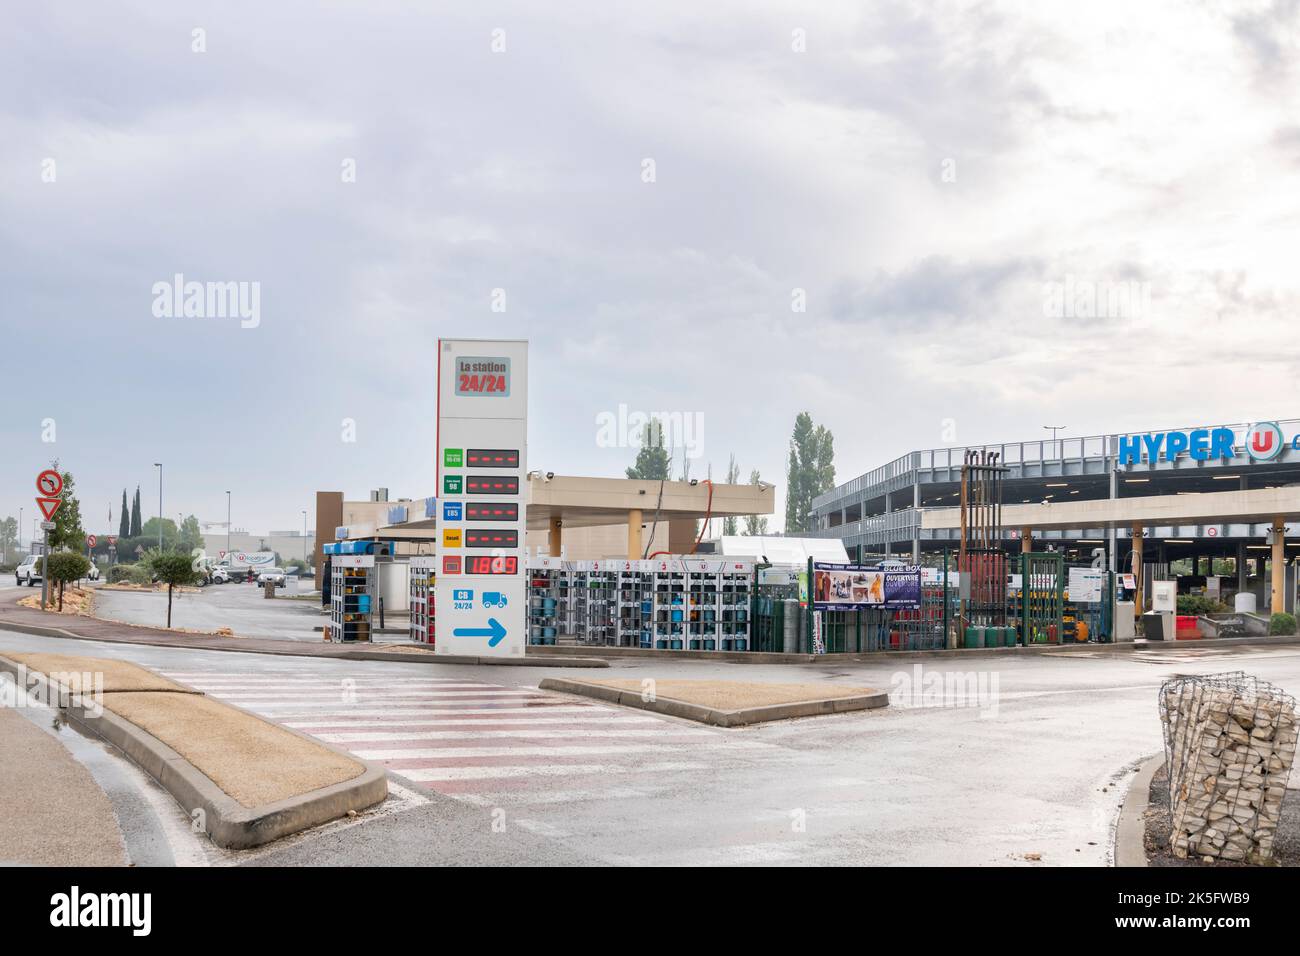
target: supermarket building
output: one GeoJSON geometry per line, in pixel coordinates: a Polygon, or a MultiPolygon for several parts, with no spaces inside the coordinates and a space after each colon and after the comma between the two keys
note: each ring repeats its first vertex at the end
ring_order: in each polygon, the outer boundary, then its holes
{"type": "Polygon", "coordinates": [[[933,448],[908,453],[815,498],[809,519],[811,535],[841,539],[853,560],[879,556],[920,557],[958,545],[961,467],[968,451],[994,453],[1005,468],[1002,521],[1007,550],[1055,550],[1075,559],[1087,559],[1102,549],[1112,569],[1139,571],[1144,585],[1167,574],[1169,561],[1191,558],[1194,574],[1210,574],[1214,558],[1234,558],[1236,563],[1235,590],[1255,590],[1262,608],[1295,608],[1295,558],[1300,555],[1300,418],[1243,424],[1205,425],[1122,434],[1049,438],[974,446],[933,448]]]}

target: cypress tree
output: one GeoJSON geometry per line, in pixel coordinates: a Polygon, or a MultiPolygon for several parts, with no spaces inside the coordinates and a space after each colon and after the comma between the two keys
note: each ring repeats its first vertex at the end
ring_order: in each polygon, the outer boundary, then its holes
{"type": "Polygon", "coordinates": [[[119,525],[118,538],[125,538],[130,536],[130,519],[128,502],[126,489],[124,488],[122,496],[122,501],[119,525]]]}
{"type": "Polygon", "coordinates": [[[142,533],[142,527],[140,501],[140,492],[139,487],[137,487],[132,508],[130,524],[130,537],[139,537],[142,533]]]}

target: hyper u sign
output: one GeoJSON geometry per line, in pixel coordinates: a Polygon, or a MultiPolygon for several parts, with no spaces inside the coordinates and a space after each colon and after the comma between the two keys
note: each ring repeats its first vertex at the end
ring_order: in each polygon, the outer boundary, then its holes
{"type": "MultiPolygon", "coordinates": [[[[1162,432],[1119,437],[1118,464],[1122,466],[1143,462],[1172,461],[1185,452],[1190,459],[1197,461],[1232,459],[1240,455],[1234,445],[1235,435],[1231,428],[1220,428],[1162,432]]],[[[1262,422],[1252,425],[1246,432],[1242,448],[1246,455],[1255,461],[1266,461],[1276,458],[1287,444],[1280,428],[1276,422],[1262,422]]],[[[1291,443],[1293,449],[1300,450],[1300,434],[1291,443]]]]}

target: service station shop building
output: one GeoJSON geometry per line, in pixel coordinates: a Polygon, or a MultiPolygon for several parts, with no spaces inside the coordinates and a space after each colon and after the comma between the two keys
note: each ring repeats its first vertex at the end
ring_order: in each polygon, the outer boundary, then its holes
{"type": "Polygon", "coordinates": [[[866,561],[886,555],[920,562],[923,556],[958,546],[961,468],[968,450],[994,452],[1004,468],[1002,525],[1007,551],[1059,551],[1073,562],[1101,557],[1112,570],[1139,575],[1138,611],[1150,606],[1151,581],[1170,577],[1169,562],[1192,559],[1192,574],[1179,579],[1179,592],[1206,586],[1205,578],[1226,573],[1218,559],[1235,559],[1235,567],[1211,584],[1231,608],[1236,591],[1255,593],[1260,611],[1295,611],[1296,558],[1300,556],[1300,419],[1232,425],[1209,425],[1126,434],[1058,438],[966,447],[944,447],[910,452],[815,498],[810,534],[842,539],[852,561],[866,561]]]}

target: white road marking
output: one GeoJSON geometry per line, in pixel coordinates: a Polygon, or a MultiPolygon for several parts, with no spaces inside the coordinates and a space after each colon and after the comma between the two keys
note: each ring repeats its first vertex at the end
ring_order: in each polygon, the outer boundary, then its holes
{"type": "Polygon", "coordinates": [[[354,755],[363,760],[384,761],[411,759],[428,759],[449,760],[490,757],[535,757],[604,756],[620,754],[657,753],[663,754],[684,752],[688,747],[668,745],[636,744],[621,746],[598,745],[590,746],[558,746],[548,747],[506,746],[477,748],[455,747],[428,749],[393,749],[353,750],[354,755]]]}
{"type": "Polygon", "coordinates": [[[627,767],[603,764],[515,766],[446,768],[416,768],[399,771],[401,775],[415,781],[424,782],[497,779],[585,775],[599,776],[637,772],[676,772],[708,769],[708,765],[703,763],[663,763],[627,767]]]}
{"type": "Polygon", "coordinates": [[[432,740],[471,740],[487,738],[550,739],[561,737],[568,739],[629,738],[637,737],[654,738],[694,736],[708,731],[694,731],[688,727],[680,730],[665,727],[664,729],[647,729],[639,728],[591,730],[583,729],[545,729],[442,731],[404,732],[346,732],[313,734],[319,739],[330,743],[343,744],[378,742],[398,742],[432,740]]]}

